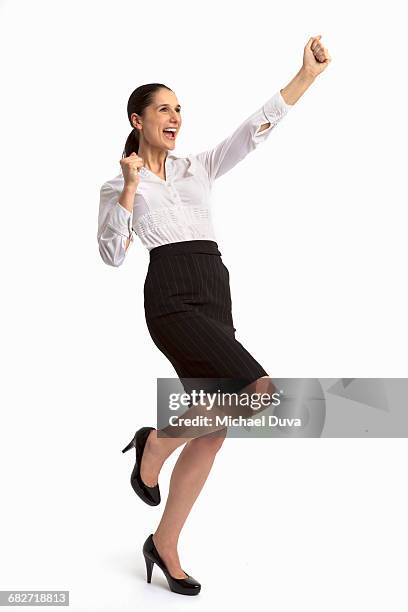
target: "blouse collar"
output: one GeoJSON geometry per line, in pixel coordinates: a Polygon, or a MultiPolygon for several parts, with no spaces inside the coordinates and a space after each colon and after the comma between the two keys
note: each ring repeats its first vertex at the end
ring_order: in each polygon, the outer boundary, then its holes
{"type": "MultiPolygon", "coordinates": [[[[178,159],[183,159],[183,157],[169,152],[168,153],[165,160],[165,167],[166,181],[162,179],[145,167],[143,165],[139,170],[139,175],[146,178],[151,178],[156,179],[161,182],[167,182],[168,180],[173,178],[174,172],[173,173],[174,167],[173,169],[174,162],[178,159]]],[[[188,161],[188,166],[185,173],[187,175],[194,175],[196,170],[194,158],[190,155],[185,157],[188,161]]]]}

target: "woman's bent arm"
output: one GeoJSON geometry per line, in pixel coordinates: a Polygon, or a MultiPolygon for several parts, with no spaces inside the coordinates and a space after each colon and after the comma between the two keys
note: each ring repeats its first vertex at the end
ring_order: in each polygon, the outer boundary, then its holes
{"type": "Polygon", "coordinates": [[[119,194],[109,183],[105,183],[100,190],[100,199],[97,237],[100,255],[106,264],[116,267],[121,266],[125,258],[128,247],[133,238],[132,220],[133,216],[133,205],[135,194],[135,190],[128,187],[124,187],[123,191],[119,194]]]}
{"type": "MultiPolygon", "coordinates": [[[[125,208],[133,215],[133,209],[135,194],[135,189],[125,184],[118,202],[125,208]]],[[[127,249],[130,243],[133,239],[133,235],[126,240],[125,249],[127,249]]]]}

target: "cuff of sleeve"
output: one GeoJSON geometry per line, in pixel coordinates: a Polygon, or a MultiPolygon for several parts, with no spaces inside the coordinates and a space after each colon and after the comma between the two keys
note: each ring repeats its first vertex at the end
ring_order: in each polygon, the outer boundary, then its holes
{"type": "Polygon", "coordinates": [[[266,118],[271,124],[275,124],[284,116],[288,113],[288,112],[294,105],[287,104],[283,98],[279,90],[268,100],[267,100],[263,106],[263,111],[266,118]]]}
{"type": "Polygon", "coordinates": [[[111,210],[107,226],[115,232],[125,237],[133,239],[132,230],[132,224],[133,214],[124,207],[118,202],[117,202],[111,210]]]}

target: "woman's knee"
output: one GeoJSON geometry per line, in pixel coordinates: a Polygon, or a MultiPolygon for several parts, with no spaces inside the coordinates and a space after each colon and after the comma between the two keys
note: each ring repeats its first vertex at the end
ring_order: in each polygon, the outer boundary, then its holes
{"type": "Polygon", "coordinates": [[[196,438],[190,441],[189,444],[201,449],[210,453],[216,453],[221,447],[226,437],[227,433],[227,428],[207,434],[196,438]]]}
{"type": "Polygon", "coordinates": [[[259,381],[263,381],[262,385],[266,390],[263,392],[270,394],[268,395],[273,395],[277,390],[277,389],[269,375],[260,378],[259,381]]]}

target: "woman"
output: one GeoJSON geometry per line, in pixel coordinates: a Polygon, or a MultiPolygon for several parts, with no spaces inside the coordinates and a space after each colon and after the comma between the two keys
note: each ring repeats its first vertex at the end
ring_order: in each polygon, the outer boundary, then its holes
{"type": "MultiPolygon", "coordinates": [[[[112,266],[121,266],[135,231],[149,251],[149,266],[144,286],[144,300],[146,320],[150,335],[157,346],[173,365],[179,377],[221,377],[236,381],[237,389],[269,378],[267,372],[236,339],[232,317],[228,270],[222,261],[211,222],[209,199],[213,181],[232,168],[260,143],[267,139],[274,128],[332,59],[318,36],[309,39],[304,49],[302,67],[288,85],[279,91],[215,148],[182,158],[172,153],[182,123],[179,103],[173,91],[164,85],[156,83],[140,86],[130,96],[127,109],[129,120],[133,128],[127,140],[121,164],[122,173],[102,186],[98,226],[99,251],[104,262],[112,266]]],[[[189,513],[207,478],[217,453],[226,435],[226,427],[193,437],[164,437],[151,427],[140,428],[123,452],[135,447],[136,461],[131,478],[132,486],[141,499],[151,506],[161,503],[158,476],[165,461],[176,448],[185,443],[172,473],[166,506],[156,531],[146,539],[143,548],[149,583],[155,562],[164,572],[171,590],[181,594],[196,595],[200,592],[201,584],[181,568],[177,548],[178,538],[189,513]]]]}

